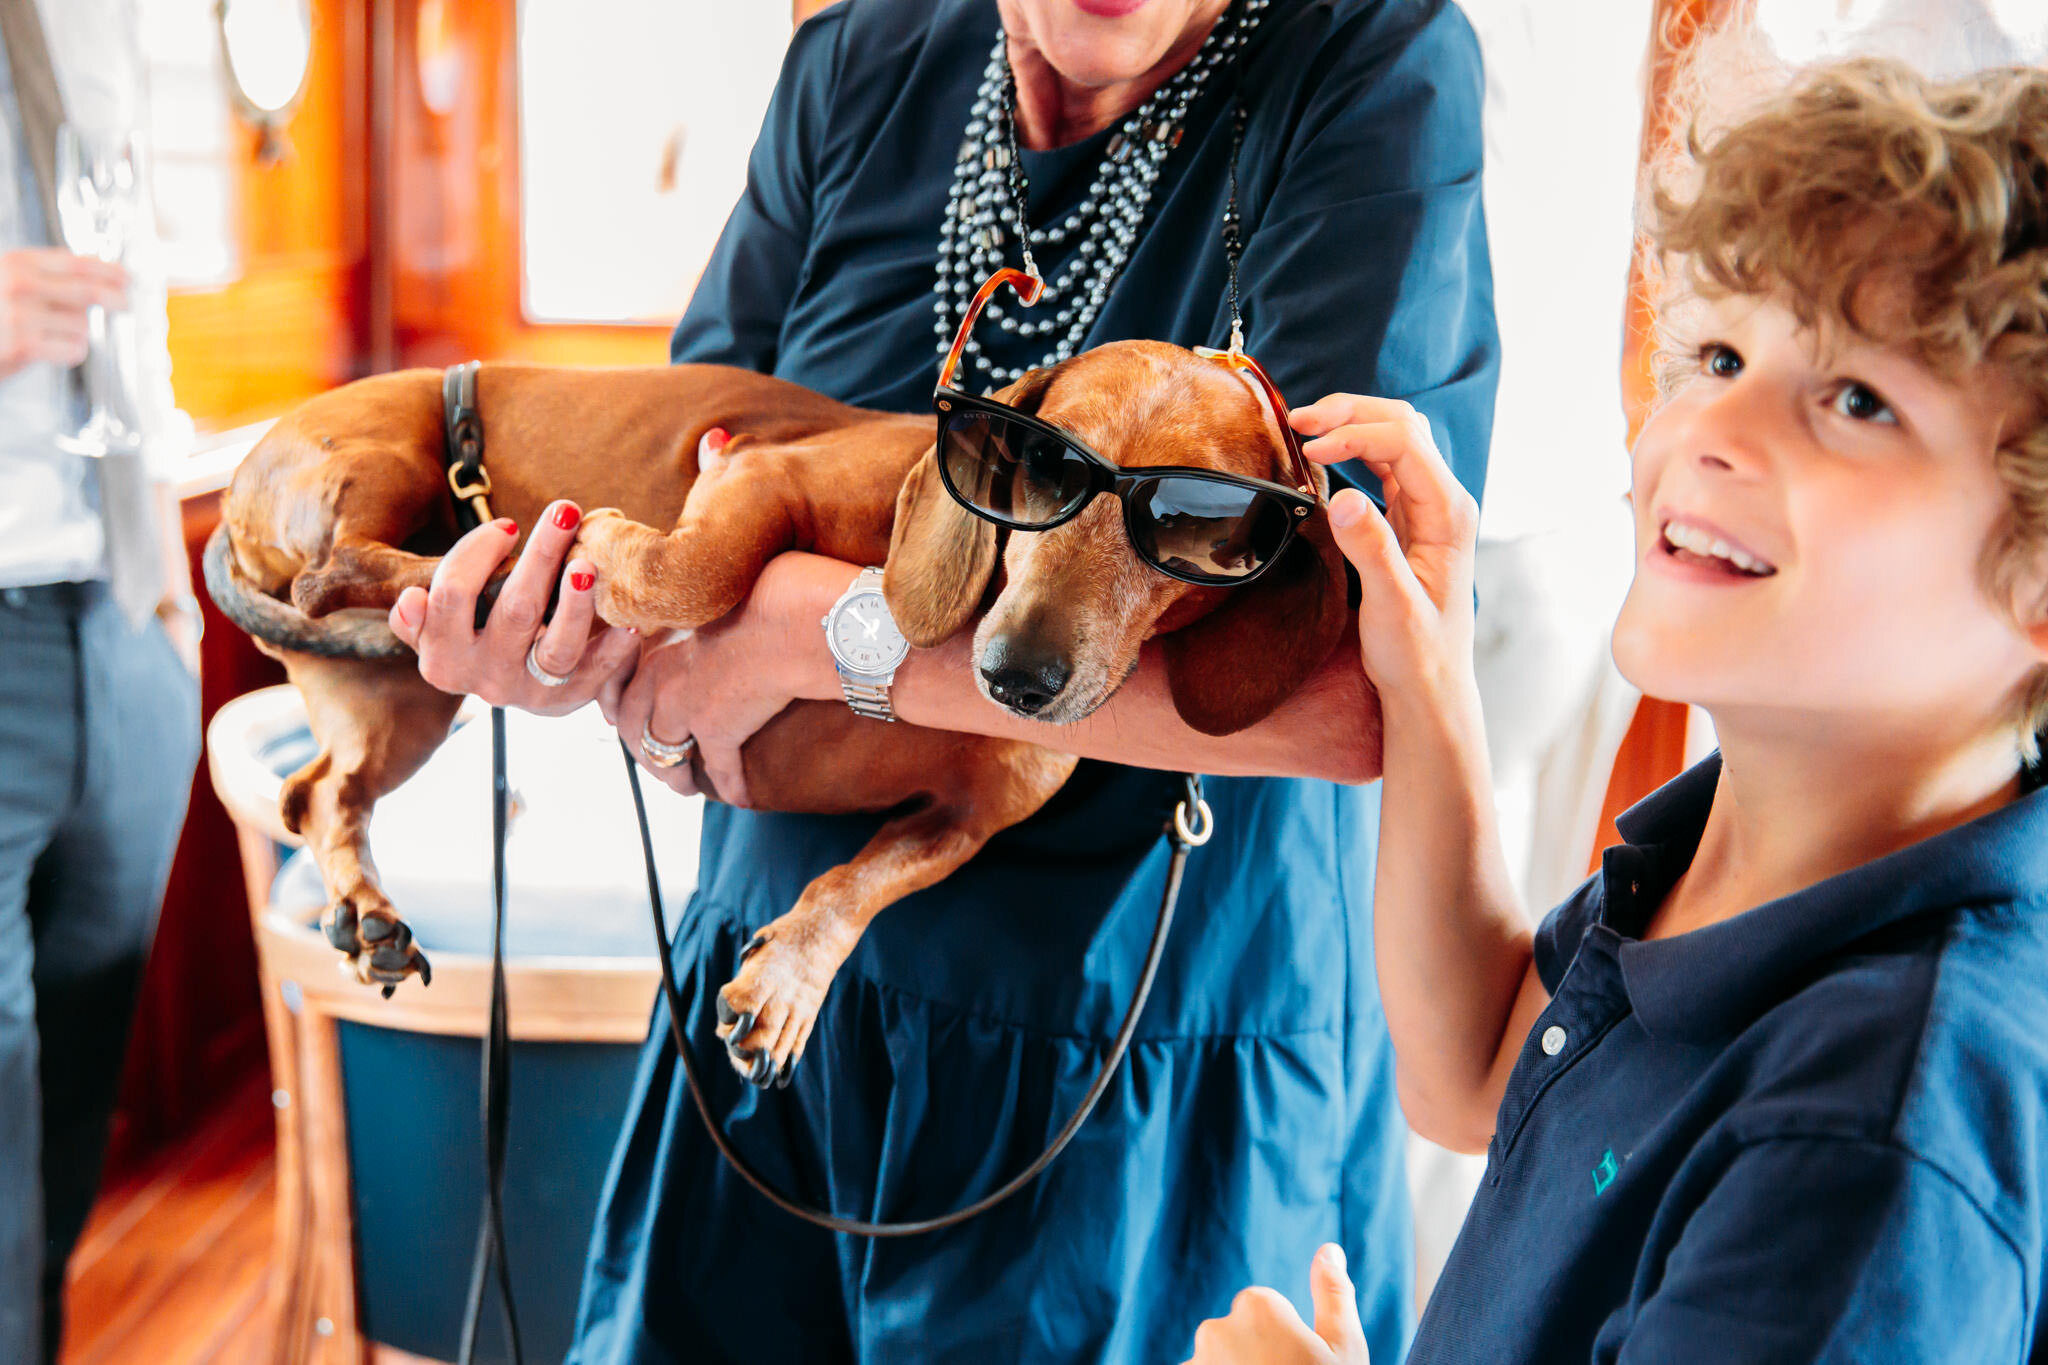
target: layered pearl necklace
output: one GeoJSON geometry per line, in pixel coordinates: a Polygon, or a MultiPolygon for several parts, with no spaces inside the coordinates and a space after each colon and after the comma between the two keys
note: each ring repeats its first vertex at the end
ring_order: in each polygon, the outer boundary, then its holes
{"type": "Polygon", "coordinates": [[[992,386],[1075,356],[1134,247],[1164,161],[1183,136],[1185,115],[1215,70],[1233,57],[1252,35],[1269,0],[1233,0],[1193,58],[1124,119],[1110,139],[1082,202],[1061,220],[1043,229],[1029,228],[1026,215],[1028,189],[1015,132],[1016,91],[1005,36],[999,32],[970,113],[941,230],[935,289],[937,353],[946,353],[977,287],[1005,262],[1007,247],[1015,238],[1025,271],[1039,275],[1032,249],[1058,246],[1078,237],[1078,245],[1056,278],[1047,279],[1035,318],[1016,317],[991,300],[982,315],[1011,336],[1053,338],[1044,357],[1035,364],[1015,368],[990,362],[973,336],[966,343],[964,363],[977,366],[992,386]]]}

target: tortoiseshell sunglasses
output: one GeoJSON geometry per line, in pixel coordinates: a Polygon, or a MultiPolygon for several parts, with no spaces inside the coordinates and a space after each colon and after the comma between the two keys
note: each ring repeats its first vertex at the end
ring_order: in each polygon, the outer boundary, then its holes
{"type": "Polygon", "coordinates": [[[1278,390],[1259,364],[1236,345],[1226,352],[1200,348],[1196,353],[1250,377],[1279,425],[1297,487],[1206,469],[1172,466],[1120,467],[1068,431],[992,398],[976,396],[951,386],[973,324],[996,288],[1008,284],[1026,306],[1037,302],[1043,280],[1021,270],[1004,268],[985,281],[971,301],[940,374],[933,401],[938,421],[938,464],[943,483],[955,500],[979,517],[1012,530],[1044,532],[1075,518],[1099,493],[1114,492],[1121,501],[1131,544],[1144,563],[1176,579],[1207,586],[1249,583],[1280,558],[1318,501],[1315,482],[1278,390]]]}

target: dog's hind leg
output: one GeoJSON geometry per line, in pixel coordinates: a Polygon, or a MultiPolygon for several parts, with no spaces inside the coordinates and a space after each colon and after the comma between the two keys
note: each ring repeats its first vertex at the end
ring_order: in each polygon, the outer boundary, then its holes
{"type": "Polygon", "coordinates": [[[331,903],[322,923],[330,942],[346,955],[359,981],[383,985],[386,996],[410,974],[430,978],[428,961],[380,888],[368,845],[369,818],[375,802],[413,774],[445,739],[461,699],[427,685],[410,660],[366,661],[324,658],[280,651],[289,677],[302,694],[320,753],[284,783],[280,809],[286,827],[303,837],[322,874],[331,903]]]}
{"type": "Polygon", "coordinates": [[[299,573],[291,583],[292,604],[309,617],[321,617],[338,610],[361,607],[388,610],[407,586],[429,587],[440,560],[404,551],[383,543],[354,536],[337,536],[324,562],[299,573]]]}

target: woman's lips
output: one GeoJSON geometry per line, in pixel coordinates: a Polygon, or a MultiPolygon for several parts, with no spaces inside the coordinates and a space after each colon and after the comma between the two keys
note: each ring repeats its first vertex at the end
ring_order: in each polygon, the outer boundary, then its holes
{"type": "Polygon", "coordinates": [[[1130,14],[1143,7],[1150,0],[1072,0],[1075,6],[1091,16],[1102,18],[1119,18],[1130,14]]]}

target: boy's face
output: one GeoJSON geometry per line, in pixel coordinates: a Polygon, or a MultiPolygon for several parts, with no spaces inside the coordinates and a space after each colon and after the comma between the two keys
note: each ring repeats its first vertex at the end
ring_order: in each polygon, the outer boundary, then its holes
{"type": "Polygon", "coordinates": [[[1776,302],[1739,296],[1707,305],[1695,379],[1649,420],[1632,455],[1638,570],[1616,626],[1613,653],[1622,673],[1646,693],[1707,706],[1723,726],[1746,715],[1810,726],[1830,720],[1981,730],[2012,717],[2017,688],[2043,657],[2043,647],[1988,598],[1981,584],[1980,561],[2009,504],[1993,456],[2027,411],[2009,382],[1987,366],[1960,382],[1944,378],[1908,354],[1846,334],[1825,354],[1817,337],[1776,302]]]}

